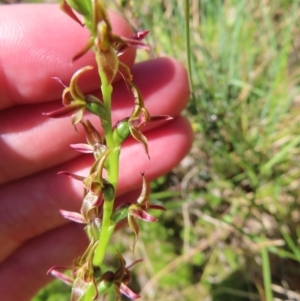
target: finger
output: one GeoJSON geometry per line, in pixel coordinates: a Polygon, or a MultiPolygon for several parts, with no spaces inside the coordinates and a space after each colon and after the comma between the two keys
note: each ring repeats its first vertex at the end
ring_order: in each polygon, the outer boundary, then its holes
{"type": "MultiPolygon", "coordinates": [[[[45,274],[52,266],[71,266],[74,259],[83,254],[84,250],[87,248],[88,242],[85,232],[82,226],[74,223],[67,223],[62,226],[49,231],[26,242],[19,248],[4,262],[0,266],[0,288],[2,300],[9,301],[23,301],[30,300],[40,288],[44,286],[48,283],[53,280],[52,276],[45,274]],[[23,290],[14,290],[17,284],[23,290]]],[[[122,196],[116,201],[130,202],[133,198],[137,198],[139,191],[133,191],[122,196]]]]}
{"type": "MultiPolygon", "coordinates": [[[[25,104],[51,101],[60,98],[61,86],[51,77],[58,77],[67,84],[75,71],[84,66],[90,65],[95,66],[94,54],[90,52],[72,64],[72,58],[86,45],[89,35],[88,31],[75,22],[60,10],[57,4],[30,5],[5,6],[0,6],[0,89],[1,93],[0,108],[4,108],[17,104],[25,104]]],[[[123,36],[132,36],[132,31],[124,19],[115,13],[109,13],[114,33],[123,36]]],[[[94,70],[87,73],[82,82],[85,91],[95,90],[99,85],[96,67],[94,70]]],[[[132,65],[134,59],[135,51],[131,47],[120,59],[128,65],[132,65]]]]}
{"type": "MultiPolygon", "coordinates": [[[[80,182],[56,175],[57,171],[64,170],[76,173],[84,176],[88,175],[89,169],[92,159],[86,159],[86,155],[81,157],[58,168],[52,169],[5,186],[0,192],[0,229],[1,261],[27,240],[66,223],[59,213],[59,209],[74,211],[79,211],[81,203],[83,188],[80,182]]],[[[170,171],[184,156],[190,148],[192,140],[192,132],[189,123],[184,119],[180,117],[162,127],[159,131],[153,130],[148,133],[151,162],[148,158],[140,144],[132,140],[127,141],[122,150],[121,156],[120,175],[117,194],[122,195],[136,189],[140,189],[142,181],[141,172],[145,172],[147,180],[151,180],[170,171]]]]}
{"type": "Polygon", "coordinates": [[[6,261],[0,265],[0,283],[1,299],[7,301],[29,301],[42,286],[53,280],[51,276],[46,274],[48,269],[55,265],[67,266],[71,266],[72,260],[84,252],[87,245],[87,241],[83,228],[73,223],[70,223],[60,228],[51,231],[26,243],[18,250],[6,261]]]}
{"type": "MultiPolygon", "coordinates": [[[[0,112],[0,132],[1,136],[0,145],[0,183],[4,183],[49,168],[78,156],[77,152],[70,150],[70,143],[84,142],[85,138],[77,134],[71,125],[70,118],[53,119],[42,116],[42,112],[50,111],[61,106],[61,104],[50,104],[34,105],[22,107],[20,106],[0,112]]],[[[172,59],[164,58],[138,64],[133,67],[133,75],[141,93],[145,95],[145,103],[151,114],[156,115],[165,115],[177,116],[186,105],[189,98],[189,93],[187,75],[185,70],[182,65],[172,59]]],[[[115,93],[113,99],[113,118],[114,122],[130,115],[133,105],[133,99],[123,82],[119,82],[114,87],[115,93]]],[[[96,126],[100,121],[94,116],[88,115],[88,118],[95,122],[96,126]]]]}

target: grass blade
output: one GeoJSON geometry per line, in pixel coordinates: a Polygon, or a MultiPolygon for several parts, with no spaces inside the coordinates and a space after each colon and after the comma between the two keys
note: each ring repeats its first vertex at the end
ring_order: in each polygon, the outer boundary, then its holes
{"type": "Polygon", "coordinates": [[[263,277],[265,293],[265,300],[268,301],[273,301],[273,294],[271,286],[272,282],[271,281],[271,273],[269,259],[267,247],[262,247],[261,251],[262,265],[263,277]]]}

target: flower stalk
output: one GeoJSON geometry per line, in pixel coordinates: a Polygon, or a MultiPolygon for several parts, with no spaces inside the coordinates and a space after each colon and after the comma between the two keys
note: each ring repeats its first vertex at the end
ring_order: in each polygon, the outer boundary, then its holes
{"type": "Polygon", "coordinates": [[[82,26],[86,26],[90,32],[90,36],[85,46],[74,56],[73,61],[82,56],[90,49],[94,50],[99,77],[102,100],[91,94],[84,94],[78,84],[78,79],[84,72],[88,72],[93,67],[87,66],[79,69],[72,77],[68,87],[58,79],[64,86],[62,97],[63,108],[44,114],[50,117],[62,117],[71,115],[71,121],[76,131],[79,125],[83,126],[87,143],[72,144],[71,147],[80,152],[87,154],[93,154],[95,160],[87,176],[77,175],[65,171],[60,172],[84,183],[84,193],[80,212],[71,212],[61,209],[62,216],[72,221],[85,225],[85,230],[90,241],[89,245],[83,255],[74,260],[73,266],[69,267],[70,275],[60,272],[60,267],[50,268],[49,273],[72,286],[71,301],[84,301],[99,300],[113,287],[118,301],[122,293],[133,300],[140,296],[133,292],[127,285],[130,279],[130,270],[121,254],[117,253],[118,269],[103,271],[103,265],[109,244],[117,223],[127,218],[129,226],[134,232],[132,250],[134,251],[139,232],[139,227],[136,219],[154,223],[158,219],[146,212],[150,209],[166,210],[161,206],[150,204],[148,197],[149,193],[145,175],[142,173],[143,184],[140,196],[129,204],[115,208],[115,200],[119,176],[119,162],[122,142],[130,135],[140,143],[146,154],[150,158],[147,139],[141,131],[142,127],[148,123],[169,120],[171,116],[151,116],[146,108],[142,94],[133,82],[133,78],[129,68],[118,59],[129,47],[136,47],[148,50],[149,46],[142,41],[150,31],[141,31],[129,38],[114,35],[103,0],[62,0],[61,9],[82,26]],[[131,115],[121,120],[114,125],[112,121],[112,105],[113,81],[119,72],[128,87],[133,99],[133,106],[131,115]],[[103,128],[104,136],[97,131],[97,126],[88,120],[84,120],[84,114],[86,110],[99,117],[99,125],[103,128]],[[81,21],[75,12],[83,16],[81,21]]]}

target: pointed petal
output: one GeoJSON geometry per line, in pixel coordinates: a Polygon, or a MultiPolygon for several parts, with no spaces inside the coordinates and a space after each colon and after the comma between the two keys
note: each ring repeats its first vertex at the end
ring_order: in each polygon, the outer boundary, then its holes
{"type": "Polygon", "coordinates": [[[131,89],[134,99],[135,103],[133,111],[129,120],[130,121],[135,118],[141,115],[142,114],[144,114],[146,122],[150,120],[150,115],[144,104],[144,100],[138,88],[131,82],[130,81],[131,89]]]}
{"type": "Polygon", "coordinates": [[[83,49],[82,49],[73,57],[72,61],[74,62],[80,58],[89,51],[92,47],[94,42],[93,43],[93,39],[91,36],[89,40],[88,41],[88,42],[83,49]]]}
{"type": "Polygon", "coordinates": [[[101,192],[103,185],[103,183],[98,180],[97,177],[97,172],[94,172],[94,173],[85,178],[83,182],[84,185],[87,190],[92,192],[92,193],[97,195],[98,194],[101,192]]]}
{"type": "Polygon", "coordinates": [[[61,175],[66,175],[76,180],[82,181],[86,178],[85,177],[78,175],[75,174],[70,172],[65,171],[61,171],[56,174],[61,175]]]}
{"type": "Polygon", "coordinates": [[[130,126],[134,127],[134,128],[138,129],[143,126],[150,121],[147,121],[144,115],[141,115],[135,118],[132,118],[130,121],[130,126]]]}
{"type": "Polygon", "coordinates": [[[115,48],[118,56],[122,55],[129,47],[133,47],[141,49],[148,51],[150,51],[151,47],[147,44],[141,41],[129,38],[122,37],[123,43],[118,44],[115,48]]]}
{"type": "Polygon", "coordinates": [[[67,87],[63,90],[62,97],[62,102],[64,106],[68,106],[72,104],[73,105],[79,105],[81,106],[85,104],[84,102],[80,102],[80,101],[75,102],[70,93],[70,89],[71,88],[67,87]]]}
{"type": "Polygon", "coordinates": [[[81,25],[82,26],[84,26],[84,24],[80,21],[71,8],[67,3],[65,0],[60,3],[60,9],[75,21],[81,25]]]}
{"type": "Polygon", "coordinates": [[[65,88],[67,88],[66,84],[58,77],[50,77],[53,79],[57,81],[65,88]]]}
{"type": "Polygon", "coordinates": [[[59,210],[62,216],[67,219],[78,223],[85,224],[87,223],[84,216],[82,214],[75,212],[68,211],[64,210],[59,210]]]}
{"type": "Polygon", "coordinates": [[[98,212],[97,207],[102,203],[102,199],[101,195],[97,195],[89,191],[85,197],[84,197],[82,205],[80,210],[82,214],[87,222],[90,222],[92,218],[96,218],[98,216],[98,212]]]}
{"type": "Polygon", "coordinates": [[[136,208],[132,209],[130,207],[130,214],[134,217],[147,222],[156,222],[158,219],[153,216],[149,214],[145,211],[141,209],[136,208]]]}
{"type": "Polygon", "coordinates": [[[135,235],[133,243],[131,247],[134,253],[136,242],[138,237],[139,231],[139,227],[137,222],[133,216],[129,215],[128,218],[128,222],[129,226],[133,231],[135,235]]]}
{"type": "Polygon", "coordinates": [[[157,115],[155,116],[151,116],[149,121],[147,122],[151,122],[152,124],[152,122],[167,121],[174,119],[172,116],[166,115],[157,115]]]}
{"type": "Polygon", "coordinates": [[[94,194],[98,195],[102,195],[103,191],[102,190],[103,186],[102,181],[100,184],[100,182],[96,180],[97,181],[91,181],[91,183],[89,187],[89,190],[94,194]]]}
{"type": "MultiPolygon", "coordinates": [[[[84,229],[85,229],[86,232],[89,238],[90,239],[94,238],[98,240],[99,240],[101,232],[101,219],[97,217],[93,217],[95,218],[90,218],[89,222],[84,229]]],[[[99,213],[98,216],[101,216],[102,214],[103,213],[99,213]]],[[[96,210],[99,211],[101,210],[96,210]]]]}
{"type": "Polygon", "coordinates": [[[70,144],[70,147],[75,150],[82,153],[94,153],[94,149],[91,145],[82,143],[77,143],[79,144],[70,144]]]}
{"type": "Polygon", "coordinates": [[[84,100],[84,96],[80,89],[79,90],[78,81],[79,77],[84,73],[89,70],[93,69],[93,66],[85,66],[76,71],[72,77],[70,83],[70,92],[72,96],[75,100],[79,99],[80,100],[84,100]]]}
{"type": "Polygon", "coordinates": [[[121,282],[125,273],[126,265],[125,259],[123,258],[119,252],[117,252],[117,256],[119,264],[119,267],[115,273],[114,281],[117,283],[121,282]]]}
{"type": "Polygon", "coordinates": [[[99,294],[96,281],[94,277],[92,278],[94,279],[92,279],[95,292],[95,294],[93,298],[93,300],[97,300],[99,295],[99,294]]]}
{"type": "Polygon", "coordinates": [[[128,286],[123,283],[121,283],[119,288],[121,293],[122,294],[129,298],[130,299],[136,299],[140,298],[140,295],[137,294],[132,291],[128,286]]]}
{"type": "Polygon", "coordinates": [[[135,118],[131,118],[130,123],[133,127],[140,129],[143,127],[146,127],[148,131],[149,127],[146,126],[150,126],[157,125],[155,126],[161,125],[173,119],[174,118],[168,115],[162,115],[152,116],[148,119],[147,120],[148,117],[144,115],[146,114],[142,114],[135,118]]]}
{"type": "Polygon", "coordinates": [[[81,121],[82,117],[83,119],[84,110],[85,112],[85,107],[82,107],[81,109],[76,112],[76,113],[72,115],[72,124],[75,128],[77,132],[76,125],[77,124],[81,121]]]}
{"type": "Polygon", "coordinates": [[[121,38],[120,41],[117,41],[115,48],[117,55],[119,56],[123,54],[127,48],[131,46],[149,51],[150,50],[150,46],[142,41],[148,34],[151,31],[147,30],[144,30],[146,31],[142,31],[138,32],[131,37],[130,38],[124,37],[119,37],[121,38]]]}
{"type": "Polygon", "coordinates": [[[57,118],[69,116],[80,109],[83,106],[81,105],[76,104],[72,105],[73,104],[66,106],[65,106],[57,110],[51,112],[45,113],[41,113],[44,115],[53,118],[57,118]]]}
{"type": "Polygon", "coordinates": [[[60,272],[55,269],[60,268],[66,269],[65,268],[67,267],[51,267],[47,272],[47,274],[51,274],[54,277],[58,279],[68,285],[72,285],[73,281],[73,279],[69,276],[62,272],[60,272]]]}
{"type": "Polygon", "coordinates": [[[85,121],[87,122],[81,122],[82,125],[84,129],[86,136],[87,141],[90,145],[94,145],[98,143],[101,144],[103,143],[103,140],[101,136],[97,130],[95,128],[92,123],[88,120],[85,121]]]}
{"type": "Polygon", "coordinates": [[[128,269],[129,269],[135,265],[136,264],[143,261],[143,259],[139,259],[137,260],[136,260],[133,262],[128,266],[125,267],[128,269]]]}
{"type": "Polygon", "coordinates": [[[140,31],[134,34],[132,38],[132,39],[139,40],[143,40],[150,32],[150,30],[143,30],[141,31],[140,31]]]}
{"type": "Polygon", "coordinates": [[[148,142],[146,137],[142,134],[140,130],[133,127],[130,127],[130,131],[133,138],[142,144],[147,155],[150,161],[150,158],[148,148],[148,142]]]}
{"type": "Polygon", "coordinates": [[[96,248],[99,241],[95,241],[92,237],[92,239],[89,244],[89,245],[84,253],[79,259],[79,265],[82,266],[89,262],[90,265],[91,270],[92,268],[92,260],[95,248],[96,248]]]}
{"type": "Polygon", "coordinates": [[[119,285],[115,283],[114,284],[114,289],[116,296],[116,301],[120,301],[121,297],[120,289],[120,285],[119,285]]]}
{"type": "Polygon", "coordinates": [[[111,149],[106,149],[101,155],[94,163],[90,170],[91,175],[92,174],[96,172],[101,176],[104,169],[104,165],[107,158],[111,151],[111,149]]]}
{"type": "Polygon", "coordinates": [[[141,204],[145,203],[146,201],[147,203],[149,193],[148,188],[150,187],[147,184],[146,178],[144,174],[145,173],[141,173],[143,181],[142,189],[141,193],[136,202],[136,203],[141,204]]]}
{"type": "Polygon", "coordinates": [[[118,71],[120,73],[124,80],[127,86],[127,88],[130,92],[130,87],[131,86],[127,85],[127,81],[131,82],[133,78],[133,76],[132,75],[129,67],[120,61],[119,60],[118,71]]]}
{"type": "Polygon", "coordinates": [[[162,206],[158,205],[149,205],[148,208],[151,209],[159,210],[166,211],[166,208],[162,206]]]}

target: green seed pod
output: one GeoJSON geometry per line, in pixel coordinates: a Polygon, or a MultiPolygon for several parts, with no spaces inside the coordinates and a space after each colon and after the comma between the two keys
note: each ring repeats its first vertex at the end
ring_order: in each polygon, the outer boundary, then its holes
{"type": "Polygon", "coordinates": [[[103,196],[105,201],[113,201],[115,198],[115,191],[114,186],[110,183],[106,182],[104,185],[103,192],[103,196]]]}
{"type": "Polygon", "coordinates": [[[128,137],[130,133],[130,129],[128,121],[128,118],[127,118],[118,122],[113,132],[113,139],[116,145],[119,146],[120,146],[123,141],[128,137]]]}
{"type": "Polygon", "coordinates": [[[96,97],[92,95],[86,95],[85,99],[86,101],[86,109],[90,112],[100,117],[102,122],[106,120],[107,116],[108,116],[107,111],[103,103],[96,97]]]}

